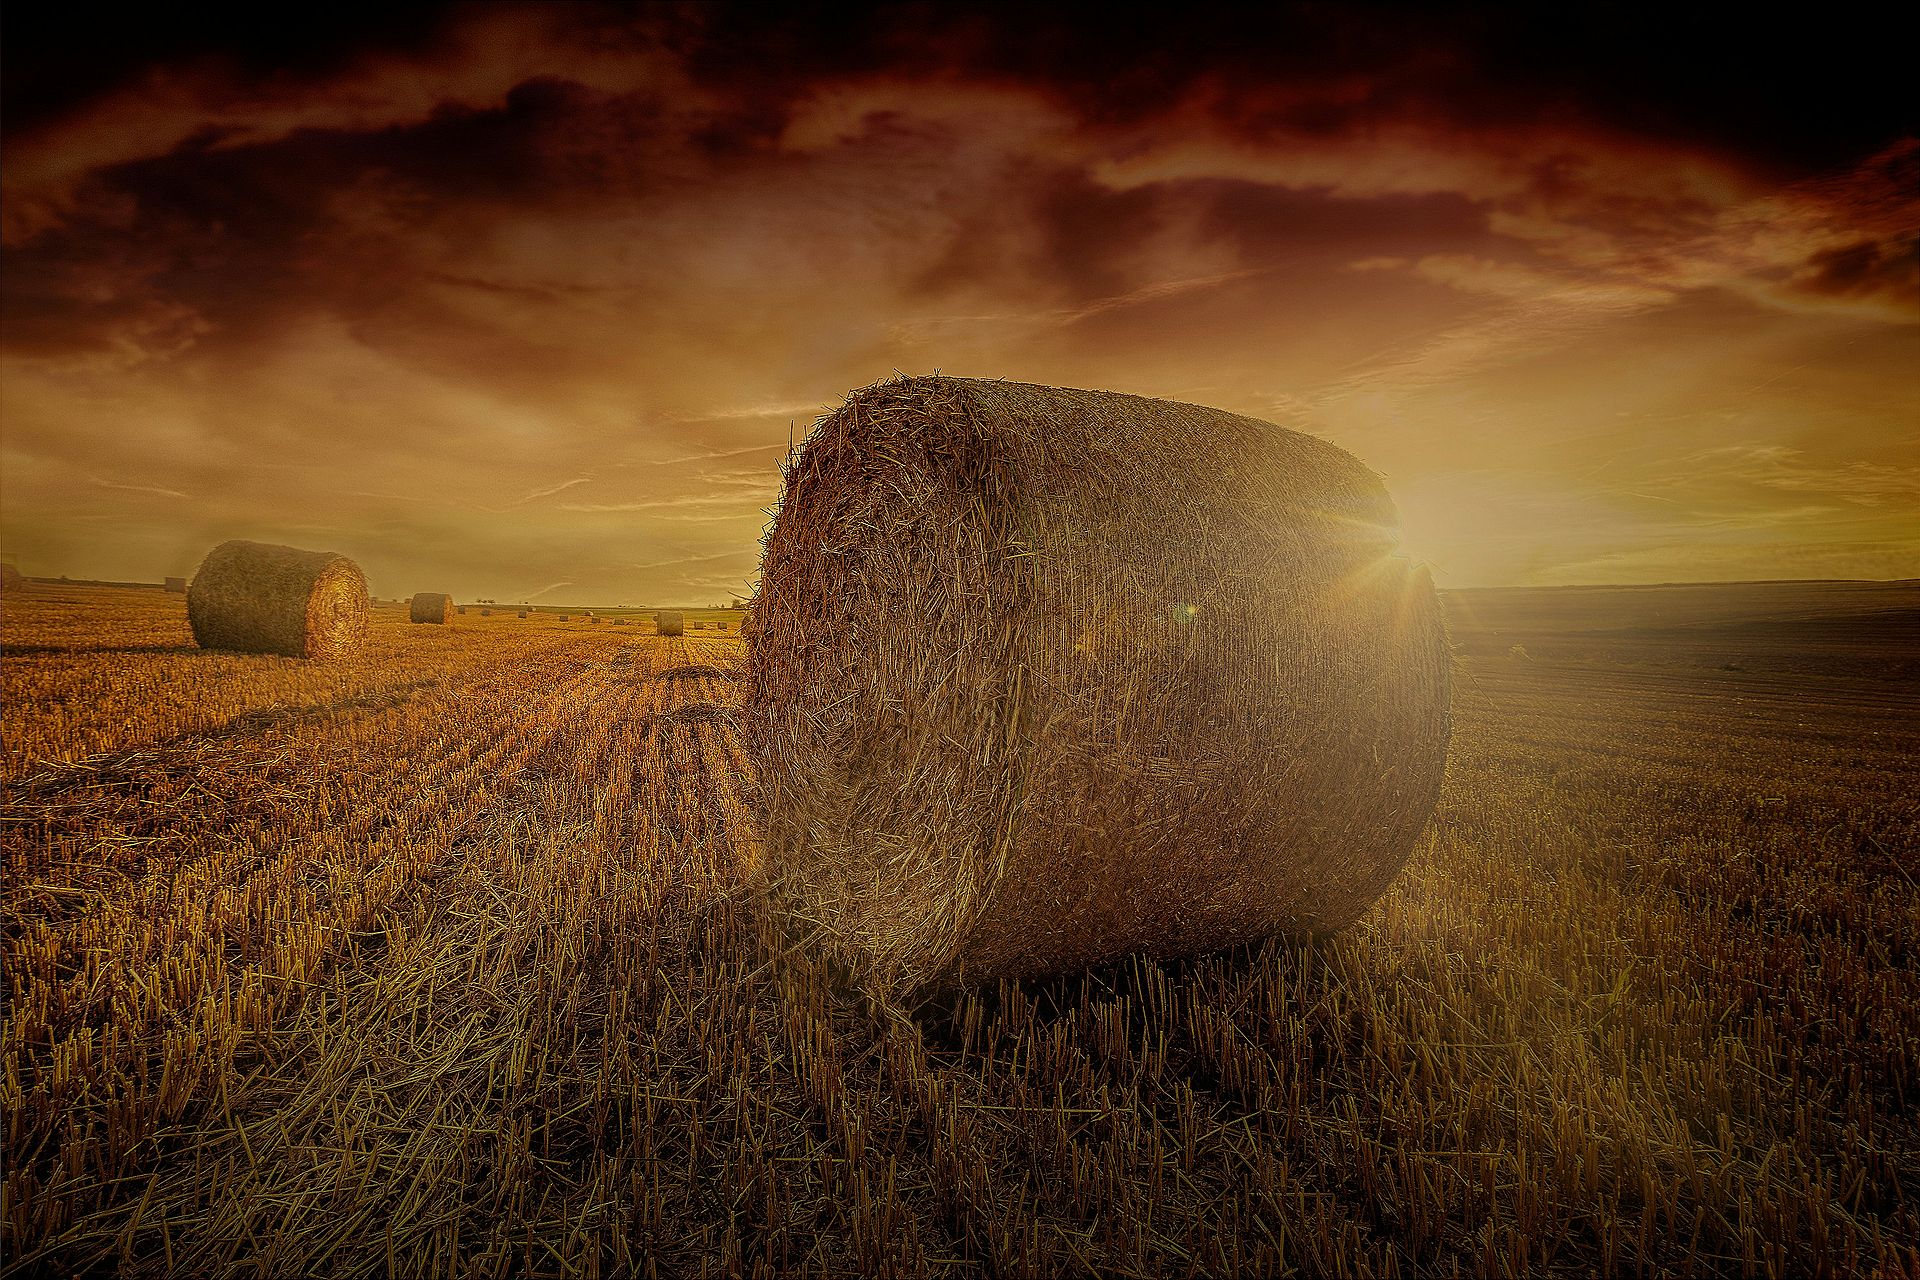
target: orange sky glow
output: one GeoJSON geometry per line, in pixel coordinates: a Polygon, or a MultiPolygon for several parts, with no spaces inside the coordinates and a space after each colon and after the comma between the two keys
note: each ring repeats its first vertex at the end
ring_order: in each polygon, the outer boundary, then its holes
{"type": "Polygon", "coordinates": [[[246,537],[346,552],[365,566],[375,591],[566,603],[706,603],[749,592],[785,449],[849,390],[899,371],[1007,378],[1196,401],[1309,430],[1352,451],[1385,477],[1402,510],[1404,544],[1445,586],[1920,575],[1920,140],[1883,96],[1823,101],[1849,118],[1786,138],[1740,96],[1780,95],[1762,64],[1694,91],[1663,61],[1625,88],[1577,63],[1521,76],[1521,54],[1465,20],[1382,37],[1314,5],[1269,32],[1205,31],[1183,44],[1006,30],[987,19],[874,17],[854,31],[719,7],[456,6],[403,31],[336,32],[300,57],[182,37],[115,52],[78,83],[60,69],[87,54],[85,33],[9,29],[10,94],[0,178],[0,545],[28,574],[147,580],[188,572],[217,540],[246,537]]]}

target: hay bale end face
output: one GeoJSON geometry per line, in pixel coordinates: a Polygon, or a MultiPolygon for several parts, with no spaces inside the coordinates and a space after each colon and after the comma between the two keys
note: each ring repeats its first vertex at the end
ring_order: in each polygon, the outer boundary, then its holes
{"type": "Polygon", "coordinates": [[[456,606],[456,613],[460,616],[465,616],[467,612],[467,606],[456,606]]]}
{"type": "Polygon", "coordinates": [[[485,617],[492,617],[492,609],[483,608],[480,612],[480,616],[485,617]]]}
{"type": "Polygon", "coordinates": [[[414,594],[409,605],[409,618],[412,623],[423,624],[444,624],[450,621],[453,614],[454,607],[450,594],[423,592],[414,594]]]}
{"type": "Polygon", "coordinates": [[[16,566],[6,563],[0,563],[0,591],[14,591],[25,587],[25,578],[16,566]]]}
{"type": "Polygon", "coordinates": [[[517,611],[517,618],[524,620],[528,617],[528,612],[524,610],[517,611]]]}
{"type": "Polygon", "coordinates": [[[187,611],[191,630],[199,647],[309,658],[339,657],[356,651],[364,645],[370,606],[364,576],[353,561],[336,553],[307,551],[285,546],[237,540],[220,544],[206,557],[187,588],[187,611]]]}
{"type": "Polygon", "coordinates": [[[1393,552],[1394,511],[1380,480],[1349,454],[1312,437],[1214,409],[1107,393],[929,376],[879,383],[821,421],[792,464],[767,545],[760,591],[741,629],[749,654],[743,725],[763,783],[765,826],[760,876],[824,931],[839,958],[894,989],[1077,968],[1130,953],[1187,954],[1281,933],[1333,930],[1357,918],[1403,866],[1437,799],[1448,739],[1449,652],[1431,579],[1393,552]]]}
{"type": "Polygon", "coordinates": [[[656,634],[662,636],[679,636],[684,634],[685,627],[683,613],[675,611],[663,611],[655,613],[656,634]]]}
{"type": "Polygon", "coordinates": [[[187,578],[175,576],[169,576],[164,579],[163,590],[168,593],[185,594],[187,590],[187,578]]]}

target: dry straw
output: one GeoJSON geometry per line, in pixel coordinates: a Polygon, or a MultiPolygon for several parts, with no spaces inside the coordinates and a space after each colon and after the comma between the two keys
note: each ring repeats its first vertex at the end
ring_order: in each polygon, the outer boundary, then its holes
{"type": "Polygon", "coordinates": [[[517,611],[517,618],[522,619],[526,619],[529,613],[525,610],[517,611]]]}
{"type": "Polygon", "coordinates": [[[307,551],[285,546],[236,540],[220,544],[204,559],[187,590],[187,612],[192,632],[199,647],[312,658],[334,657],[357,651],[365,641],[370,604],[363,574],[353,561],[336,553],[307,551]]]}
{"type": "Polygon", "coordinates": [[[411,600],[409,610],[410,621],[414,623],[445,624],[451,620],[454,606],[450,596],[443,593],[421,592],[414,595],[411,600]]]}
{"type": "Polygon", "coordinates": [[[675,611],[662,611],[655,614],[656,635],[665,636],[679,636],[684,634],[685,627],[683,613],[675,611]]]}
{"type": "Polygon", "coordinates": [[[1379,479],[1348,454],[1315,438],[1210,408],[1088,391],[927,376],[875,384],[823,419],[788,468],[783,502],[768,536],[761,589],[742,628],[749,654],[745,725],[765,789],[764,878],[843,960],[893,988],[1074,968],[1130,952],[1186,954],[1281,932],[1334,930],[1359,916],[1403,866],[1437,799],[1448,737],[1448,647],[1432,582],[1394,553],[1395,512],[1379,479]]]}
{"type": "Polygon", "coordinates": [[[163,588],[166,593],[185,594],[187,590],[187,579],[179,576],[169,576],[164,579],[163,588]]]}
{"type": "Polygon", "coordinates": [[[0,591],[13,591],[25,587],[25,578],[16,566],[6,563],[0,563],[0,591]]]}

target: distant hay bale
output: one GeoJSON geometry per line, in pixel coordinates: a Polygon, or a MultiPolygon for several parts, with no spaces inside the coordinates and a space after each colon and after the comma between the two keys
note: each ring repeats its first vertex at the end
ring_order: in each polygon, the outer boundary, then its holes
{"type": "Polygon", "coordinates": [[[928,376],[865,388],[820,423],[792,463],[764,557],[761,589],[742,628],[749,660],[743,728],[762,780],[765,827],[759,877],[845,962],[895,989],[1077,968],[1130,953],[1188,954],[1282,933],[1339,929],[1366,910],[1403,866],[1437,799],[1449,734],[1447,642],[1432,581],[1393,552],[1394,509],[1379,479],[1347,453],[1315,438],[1214,409],[1107,393],[928,376]]]}
{"type": "Polygon", "coordinates": [[[220,543],[203,561],[187,589],[187,614],[192,632],[199,647],[309,658],[331,658],[355,652],[365,643],[370,604],[363,573],[353,561],[336,553],[307,551],[285,546],[237,540],[220,543]]]}
{"type": "Polygon", "coordinates": [[[187,590],[187,579],[179,576],[169,576],[164,579],[163,588],[166,593],[185,594],[187,590]]]}
{"type": "Polygon", "coordinates": [[[412,623],[444,624],[451,620],[453,613],[453,603],[450,596],[443,593],[421,592],[412,597],[409,608],[409,618],[412,623]]]}
{"type": "Polygon", "coordinates": [[[517,617],[523,620],[528,617],[528,611],[524,610],[519,610],[517,613],[517,617]]]}
{"type": "Polygon", "coordinates": [[[463,616],[467,613],[467,606],[456,606],[456,612],[458,615],[463,616]]]}
{"type": "Polygon", "coordinates": [[[492,610],[489,608],[483,608],[480,612],[480,616],[485,617],[492,617],[492,610]]]}
{"type": "Polygon", "coordinates": [[[669,611],[663,611],[655,613],[656,634],[662,636],[681,636],[684,632],[684,617],[681,612],[669,611]]]}
{"type": "Polygon", "coordinates": [[[570,621],[570,615],[564,614],[559,615],[559,620],[563,622],[570,621]]]}
{"type": "Polygon", "coordinates": [[[0,591],[14,591],[25,587],[25,579],[17,567],[8,563],[0,563],[0,591]]]}

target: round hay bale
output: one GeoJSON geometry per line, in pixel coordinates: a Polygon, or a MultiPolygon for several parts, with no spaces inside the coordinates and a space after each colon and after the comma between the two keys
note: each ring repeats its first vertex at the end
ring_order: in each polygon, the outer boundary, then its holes
{"type": "Polygon", "coordinates": [[[330,658],[356,652],[365,642],[370,606],[364,575],[353,561],[337,553],[307,551],[281,545],[235,540],[219,544],[204,560],[187,588],[187,619],[199,647],[309,658],[330,658]]]}
{"type": "Polygon", "coordinates": [[[412,596],[409,608],[409,618],[412,623],[433,624],[445,624],[451,620],[454,606],[450,595],[442,593],[422,592],[412,596]]]}
{"type": "Polygon", "coordinates": [[[168,593],[185,594],[187,590],[187,579],[179,576],[169,576],[164,579],[163,590],[168,593]]]}
{"type": "Polygon", "coordinates": [[[455,611],[460,616],[465,616],[467,612],[467,606],[457,606],[455,611]]]}
{"type": "Polygon", "coordinates": [[[1209,408],[1108,393],[927,376],[876,384],[821,421],[792,464],[767,545],[760,590],[741,629],[749,653],[744,728],[763,782],[765,831],[758,876],[850,966],[895,989],[1077,968],[1132,952],[1188,954],[1282,933],[1333,930],[1357,918],[1403,866],[1438,797],[1449,733],[1448,647],[1431,578],[1394,553],[1395,511],[1379,479],[1345,451],[1307,435],[1209,408]]]}
{"type": "Polygon", "coordinates": [[[492,610],[488,608],[483,608],[480,612],[480,616],[485,617],[492,617],[492,610]]]}
{"type": "Polygon", "coordinates": [[[25,587],[25,578],[16,566],[6,563],[0,563],[0,591],[13,591],[25,587]]]}
{"type": "Polygon", "coordinates": [[[523,620],[528,617],[528,611],[524,610],[517,611],[517,618],[523,620]]]}
{"type": "Polygon", "coordinates": [[[570,615],[562,614],[559,617],[559,621],[565,622],[570,621],[570,615]]]}
{"type": "Polygon", "coordinates": [[[655,614],[656,634],[662,636],[681,636],[684,632],[684,615],[679,611],[662,611],[655,614]]]}

